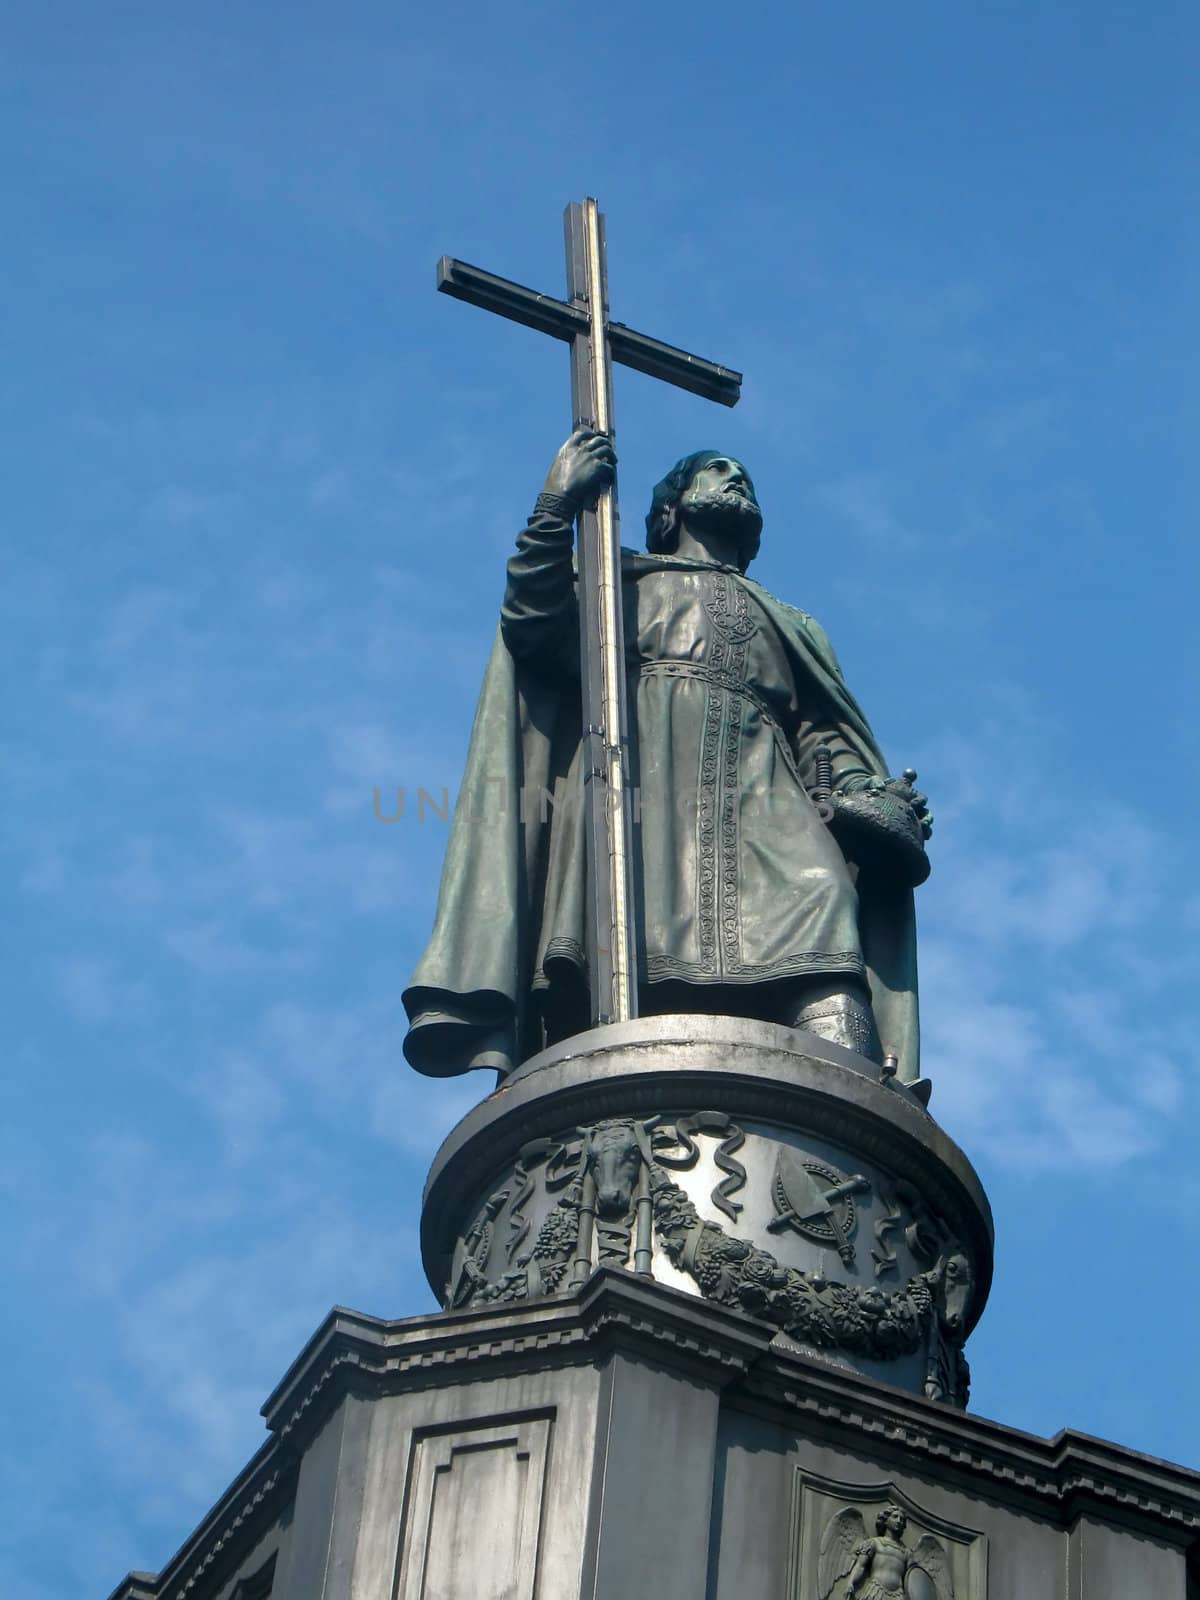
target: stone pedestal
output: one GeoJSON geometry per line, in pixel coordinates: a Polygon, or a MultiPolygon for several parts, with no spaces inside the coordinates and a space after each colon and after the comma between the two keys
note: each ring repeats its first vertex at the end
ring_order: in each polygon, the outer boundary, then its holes
{"type": "Polygon", "coordinates": [[[427,1187],[423,1224],[424,1261],[447,1309],[396,1323],[335,1310],[265,1404],[269,1441],[161,1574],[131,1574],[112,1600],[849,1600],[967,1600],[1196,1600],[1200,1475],[1068,1432],[1046,1442],[966,1414],[964,1342],[987,1297],[992,1246],[988,1206],[970,1166],[916,1097],[858,1056],[785,1029],[727,1019],[661,1018],[604,1029],[532,1059],[460,1124],[439,1152],[427,1187]]]}
{"type": "Polygon", "coordinates": [[[161,1574],[131,1574],[112,1600],[576,1600],[844,1600],[851,1551],[873,1537],[880,1515],[900,1510],[906,1600],[1193,1600],[1188,1555],[1200,1537],[1200,1475],[1070,1432],[1043,1441],[791,1351],[761,1322],[643,1277],[601,1268],[577,1294],[392,1322],[333,1312],[267,1402],[268,1443],[161,1574]]]}
{"type": "Polygon", "coordinates": [[[790,1029],[739,1019],[687,1015],[644,1019],[583,1034],[528,1061],[454,1130],[437,1155],[426,1191],[422,1238],[427,1275],[447,1308],[518,1302],[581,1285],[596,1265],[618,1266],[752,1315],[787,1337],[797,1348],[934,1398],[966,1403],[967,1371],[961,1348],[986,1299],[992,1268],[992,1219],[973,1168],[913,1092],[855,1053],[790,1029]]]}

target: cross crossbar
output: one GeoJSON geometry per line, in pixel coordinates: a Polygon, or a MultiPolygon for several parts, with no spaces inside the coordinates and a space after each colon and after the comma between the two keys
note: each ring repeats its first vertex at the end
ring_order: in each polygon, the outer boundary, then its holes
{"type": "MultiPolygon", "coordinates": [[[[437,269],[437,290],[568,342],[587,334],[590,323],[588,312],[575,305],[561,301],[448,256],[442,256],[437,269]]],[[[739,401],[742,374],[669,345],[611,320],[607,325],[611,360],[728,407],[739,401]]]]}

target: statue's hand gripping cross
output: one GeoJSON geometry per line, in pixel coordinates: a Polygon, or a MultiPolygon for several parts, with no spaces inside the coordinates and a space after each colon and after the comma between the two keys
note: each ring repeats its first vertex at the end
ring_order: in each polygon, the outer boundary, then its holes
{"type": "MultiPolygon", "coordinates": [[[[636,1016],[638,960],[633,912],[632,829],[616,481],[601,494],[595,508],[578,515],[580,637],[587,786],[586,825],[590,893],[588,947],[592,1018],[596,1025],[636,1016]]],[[[742,375],[609,321],[604,220],[593,198],[567,206],[564,217],[569,300],[559,301],[446,256],[438,264],[437,289],[570,343],[573,428],[587,427],[615,438],[611,390],[611,365],[613,360],[730,407],[739,399],[742,375]]]]}

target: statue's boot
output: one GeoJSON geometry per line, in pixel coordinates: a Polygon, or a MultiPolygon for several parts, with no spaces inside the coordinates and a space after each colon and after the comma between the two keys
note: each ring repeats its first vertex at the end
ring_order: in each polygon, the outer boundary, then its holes
{"type": "Polygon", "coordinates": [[[789,1026],[805,1031],[854,1051],[877,1064],[882,1064],[882,1049],[872,1010],[865,992],[851,981],[843,978],[830,983],[804,986],[783,1020],[789,1026]]]}

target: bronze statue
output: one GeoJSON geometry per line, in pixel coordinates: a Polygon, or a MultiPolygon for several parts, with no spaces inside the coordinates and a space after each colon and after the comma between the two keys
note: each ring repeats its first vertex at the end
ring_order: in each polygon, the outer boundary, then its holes
{"type": "MultiPolygon", "coordinates": [[[[902,1081],[919,1076],[912,886],[926,874],[923,844],[931,819],[910,773],[893,780],[823,631],[810,616],[774,598],[746,575],[762,532],[762,514],[746,467],[729,455],[703,450],[680,461],[654,490],[645,553],[622,552],[624,629],[640,844],[637,866],[640,1011],[747,1015],[811,1031],[870,1057],[896,1056],[902,1081]]],[[[446,860],[434,936],[404,996],[412,1024],[404,1047],[413,1066],[438,1076],[487,1065],[505,1072],[546,1044],[587,1027],[586,904],[578,598],[573,557],[573,520],[613,479],[616,455],[606,436],[579,428],[559,451],[510,562],[499,635],[486,675],[446,860]]]]}

